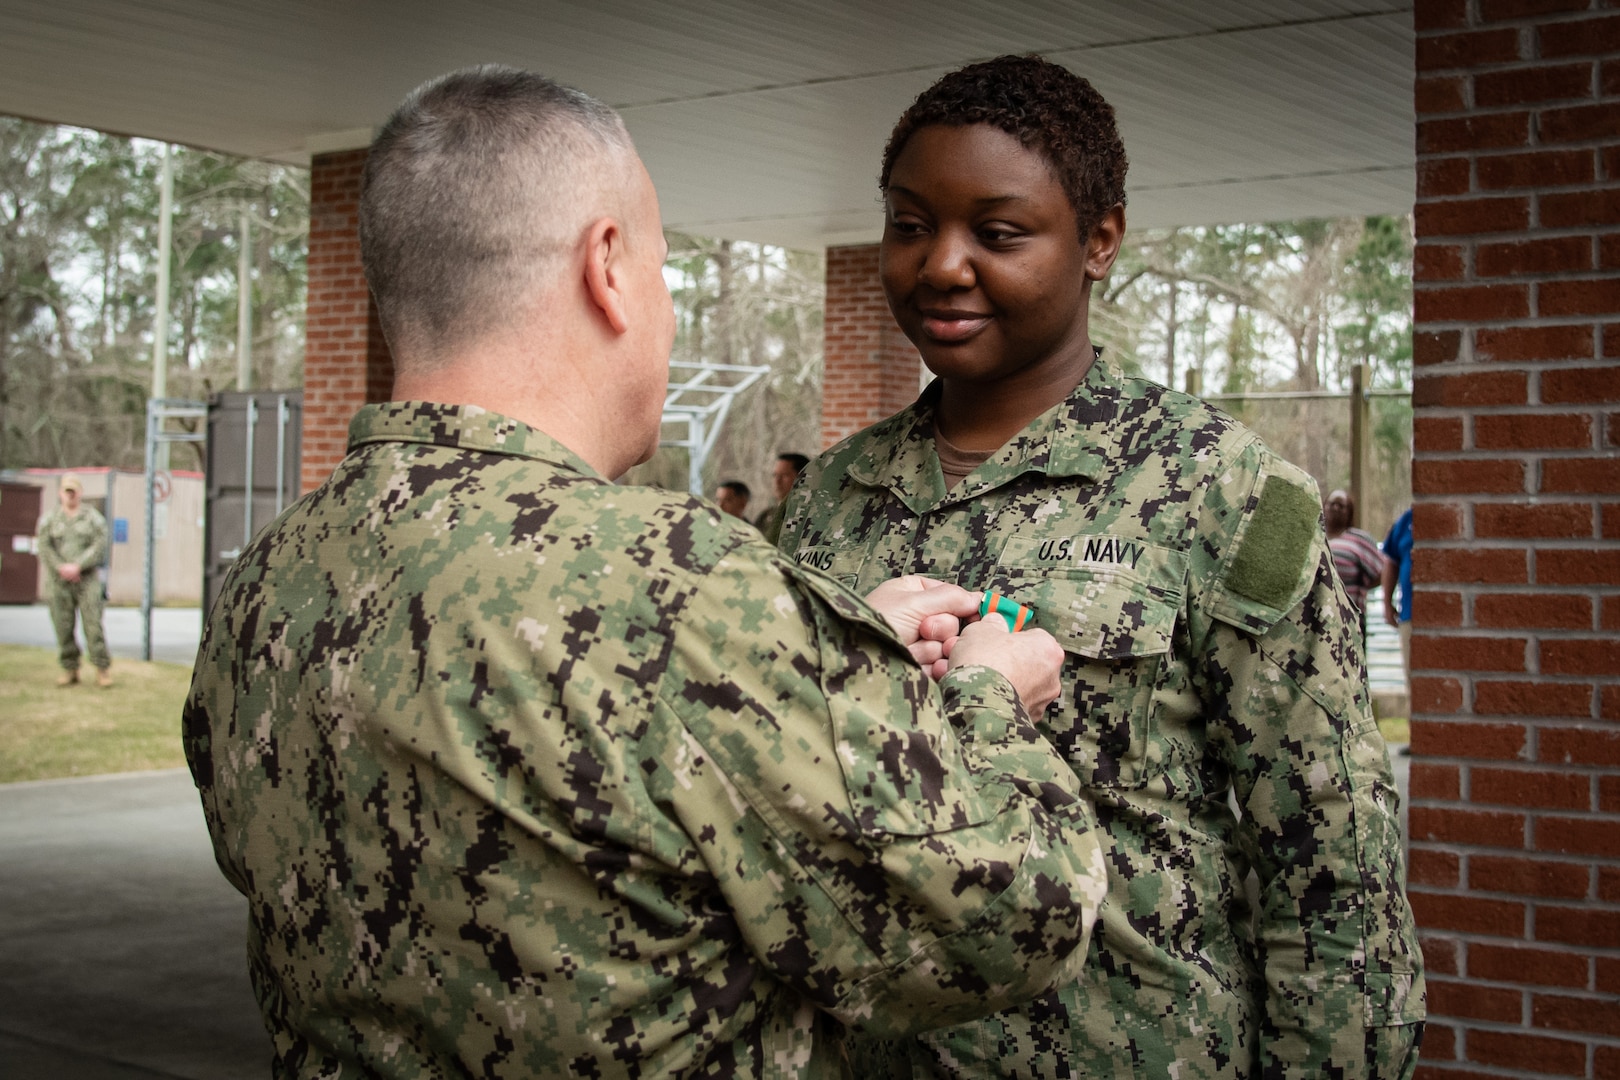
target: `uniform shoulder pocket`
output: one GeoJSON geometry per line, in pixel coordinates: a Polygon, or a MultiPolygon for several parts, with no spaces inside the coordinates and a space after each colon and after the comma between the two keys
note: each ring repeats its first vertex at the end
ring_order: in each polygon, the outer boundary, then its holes
{"type": "Polygon", "coordinates": [[[1303,598],[1314,583],[1321,505],[1315,482],[1308,474],[1281,459],[1269,457],[1231,537],[1218,577],[1206,607],[1211,616],[1252,634],[1264,634],[1303,598]]]}

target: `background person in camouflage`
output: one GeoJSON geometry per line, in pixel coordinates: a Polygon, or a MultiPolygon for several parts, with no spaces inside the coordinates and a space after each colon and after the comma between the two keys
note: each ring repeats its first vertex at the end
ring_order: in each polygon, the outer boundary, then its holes
{"type": "Polygon", "coordinates": [[[739,518],[745,518],[747,505],[751,496],[749,486],[741,480],[723,480],[716,488],[714,500],[723,512],[739,518]]]}
{"type": "Polygon", "coordinates": [[[1356,623],[1324,543],[1314,483],[1232,420],[1194,399],[1120,372],[1093,350],[1087,325],[1090,288],[1107,274],[1123,237],[1125,157],[1108,104],[1082,78],[1040,59],[1007,57],[945,76],[900,118],[881,169],[887,216],[879,266],[893,314],[938,378],[911,408],[841,443],[811,465],[789,501],[783,548],[859,589],[907,572],[951,578],[971,590],[994,588],[1025,604],[1066,649],[1064,695],[1040,725],[1093,791],[1108,843],[1110,889],[1079,981],[983,1022],[860,1049],[866,1072],[974,1077],[1396,1077],[1412,1071],[1425,1008],[1421,964],[1404,890],[1395,787],[1366,693],[1356,623]],[[1252,909],[1243,882],[1257,872],[1260,907],[1252,909]]]}
{"type": "Polygon", "coordinates": [[[76,475],[66,473],[59,483],[59,505],[43,518],[38,533],[38,552],[45,566],[51,615],[59,646],[59,659],[63,672],[57,684],[66,687],[78,683],[81,652],[75,633],[75,615],[83,627],[86,653],[97,672],[97,686],[111,688],[110,661],[103,625],[104,598],[98,568],[106,557],[108,538],[106,520],[93,508],[82,504],[82,484],[76,475]]]}
{"type": "Polygon", "coordinates": [[[250,901],[250,970],[275,1048],[277,1077],[826,1077],[843,1073],[843,1026],[894,1036],[995,1010],[1072,977],[1106,882],[1094,817],[1071,770],[1036,731],[1019,695],[1037,710],[1057,696],[1061,648],[1045,633],[1012,635],[988,622],[966,627],[946,658],[942,645],[976,600],[958,587],[906,578],[873,593],[888,620],[826,577],[797,568],[746,524],[703,500],[608,482],[655,450],[674,324],[656,196],[617,116],[594,100],[524,72],[477,68],[413,93],[382,131],[367,161],[361,208],[362,255],[396,363],[398,401],[364,408],[351,424],[351,452],[329,481],[278,518],[234,563],[206,629],[184,718],[186,747],[222,871],[250,901]]]}
{"type": "Polygon", "coordinates": [[[809,463],[808,456],[795,452],[779,453],[773,465],[772,480],[775,502],[760,512],[754,522],[769,543],[774,545],[779,542],[786,504],[787,497],[799,475],[809,463]]]}

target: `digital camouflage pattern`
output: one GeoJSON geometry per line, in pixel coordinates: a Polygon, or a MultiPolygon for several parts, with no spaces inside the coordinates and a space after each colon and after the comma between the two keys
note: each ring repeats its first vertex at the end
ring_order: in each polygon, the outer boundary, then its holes
{"type": "Polygon", "coordinates": [[[814,463],[791,494],[782,547],[860,591],[899,573],[925,573],[977,590],[995,588],[1026,604],[1066,649],[1065,691],[1040,725],[1089,788],[1108,840],[1110,887],[1079,981],[990,1020],[858,1051],[868,1074],[1018,1077],[1397,1077],[1412,1071],[1425,1008],[1421,961],[1404,892],[1395,786],[1368,700],[1356,624],[1323,540],[1314,482],[1233,421],[1194,399],[1116,372],[1100,360],[1078,388],[947,493],[932,440],[936,383],[915,406],[839,444],[814,463]],[[1252,867],[1259,877],[1259,909],[1252,910],[1243,885],[1252,867]]]}
{"type": "Polygon", "coordinates": [[[38,534],[38,551],[46,572],[51,617],[59,645],[59,661],[64,670],[73,671],[80,667],[81,652],[75,634],[75,613],[82,625],[85,638],[85,651],[93,667],[104,670],[110,666],[110,656],[106,643],[103,622],[104,596],[98,570],[107,555],[108,531],[104,517],[92,507],[81,503],[77,513],[70,516],[59,506],[48,513],[41,523],[38,534]],[[58,568],[67,563],[78,564],[83,569],[79,582],[66,582],[57,575],[58,568]]]}
{"type": "Polygon", "coordinates": [[[844,1073],[844,1026],[893,1037],[999,1009],[1074,977],[1106,881],[1094,816],[1070,770],[1033,727],[1005,678],[985,668],[960,668],[934,687],[876,613],[825,577],[797,569],[746,524],[693,497],[611,484],[546,434],[479,408],[399,403],[364,408],[351,425],[351,452],[328,482],[279,517],[234,563],[206,629],[184,718],[186,749],[223,873],[250,901],[250,972],[274,1043],[276,1077],[826,1077],[844,1073]]]}
{"type": "Polygon", "coordinates": [[[755,525],[770,544],[775,545],[779,543],[785,513],[786,501],[782,500],[763,510],[754,520],[755,525]]]}

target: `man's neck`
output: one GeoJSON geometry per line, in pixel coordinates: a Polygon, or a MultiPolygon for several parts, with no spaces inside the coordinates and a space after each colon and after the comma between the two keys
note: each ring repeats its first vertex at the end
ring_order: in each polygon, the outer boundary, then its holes
{"type": "Polygon", "coordinates": [[[614,426],[594,413],[595,398],[580,390],[588,381],[580,376],[583,367],[567,363],[568,357],[550,357],[543,361],[531,355],[493,349],[447,362],[420,373],[403,372],[396,377],[391,396],[395,400],[424,401],[453,406],[473,406],[517,420],[553,438],[605,476],[612,477],[628,468],[613,456],[614,440],[604,437],[614,426]]]}

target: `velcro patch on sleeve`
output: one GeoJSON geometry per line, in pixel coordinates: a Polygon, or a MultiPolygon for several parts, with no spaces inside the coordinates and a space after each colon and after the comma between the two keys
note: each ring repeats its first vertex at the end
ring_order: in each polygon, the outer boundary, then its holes
{"type": "Polygon", "coordinates": [[[1243,532],[1239,548],[1232,559],[1225,577],[1226,588],[1232,593],[1275,609],[1286,610],[1296,597],[1304,566],[1316,529],[1320,508],[1315,494],[1276,475],[1266,477],[1256,506],[1243,532]]]}

